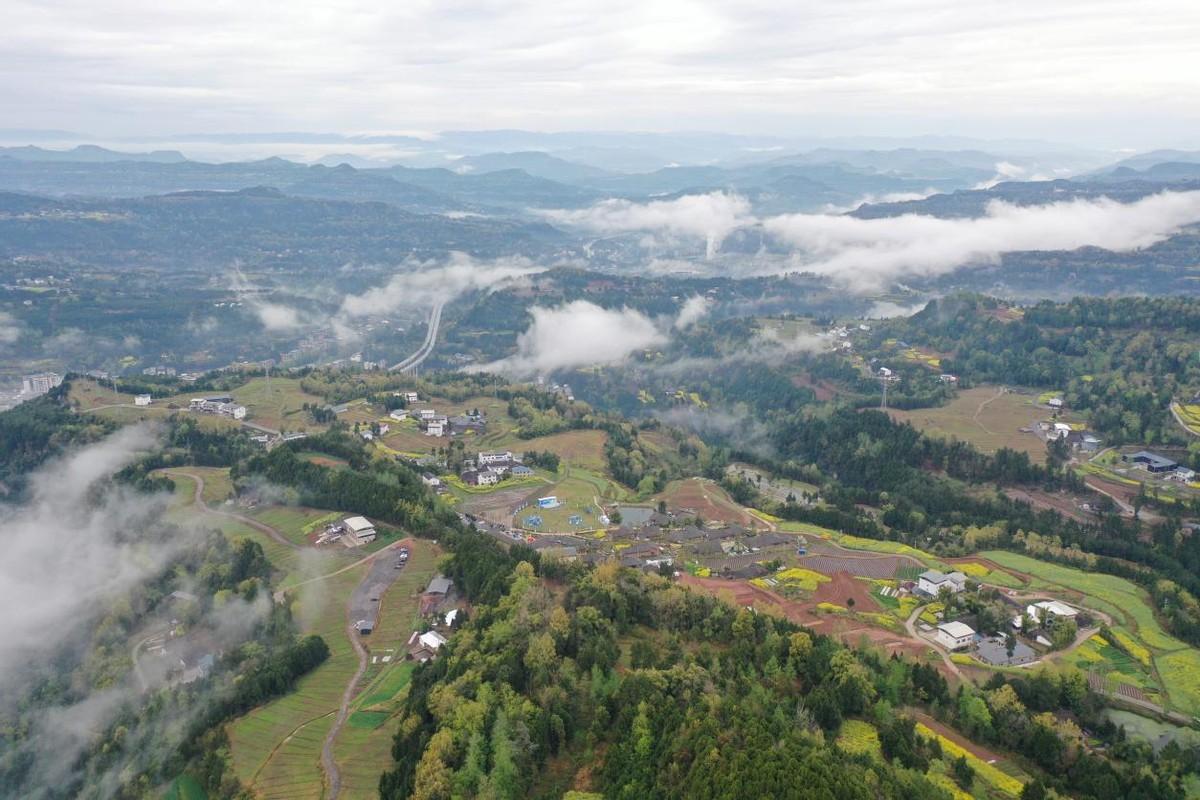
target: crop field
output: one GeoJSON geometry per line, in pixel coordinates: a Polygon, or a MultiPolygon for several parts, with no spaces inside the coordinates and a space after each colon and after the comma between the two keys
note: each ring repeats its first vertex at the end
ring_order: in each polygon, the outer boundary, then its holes
{"type": "Polygon", "coordinates": [[[945,757],[953,760],[963,756],[974,770],[977,778],[1004,795],[1015,798],[1021,794],[1023,782],[964,748],[954,741],[934,731],[922,723],[917,723],[917,733],[926,738],[935,739],[940,743],[945,757]]]}
{"type": "Polygon", "coordinates": [[[519,455],[530,450],[553,452],[559,456],[565,464],[603,473],[606,468],[606,462],[604,456],[604,446],[607,440],[607,433],[597,430],[575,430],[529,439],[518,439],[514,437],[499,449],[510,449],[519,455]]]}
{"type": "Polygon", "coordinates": [[[1047,451],[1044,443],[1035,433],[1021,433],[1020,428],[1030,428],[1039,420],[1046,418],[1047,412],[1033,403],[1033,397],[1012,392],[1003,392],[996,386],[981,386],[961,391],[957,396],[943,407],[888,412],[896,420],[909,422],[923,432],[969,442],[985,453],[993,453],[1003,446],[1026,453],[1040,463],[1047,451]]]}
{"type": "Polygon", "coordinates": [[[1191,404],[1173,403],[1172,409],[1186,430],[1194,435],[1200,436],[1200,404],[1190,403],[1191,404]]]}
{"type": "Polygon", "coordinates": [[[807,568],[829,576],[843,571],[856,576],[877,579],[892,578],[903,562],[894,557],[882,556],[874,558],[866,557],[848,557],[825,555],[812,555],[801,558],[800,563],[807,568]]]}
{"type": "Polygon", "coordinates": [[[853,755],[866,754],[881,757],[881,746],[876,728],[868,722],[851,719],[843,722],[836,740],[837,745],[843,750],[853,755]]]}

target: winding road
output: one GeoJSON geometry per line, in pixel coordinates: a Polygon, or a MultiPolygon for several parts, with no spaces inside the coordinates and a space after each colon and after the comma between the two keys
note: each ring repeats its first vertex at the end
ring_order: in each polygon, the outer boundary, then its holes
{"type": "Polygon", "coordinates": [[[435,346],[445,301],[438,301],[432,308],[427,335],[425,340],[417,351],[402,361],[390,367],[390,371],[407,372],[417,367],[430,356],[435,346]]]}

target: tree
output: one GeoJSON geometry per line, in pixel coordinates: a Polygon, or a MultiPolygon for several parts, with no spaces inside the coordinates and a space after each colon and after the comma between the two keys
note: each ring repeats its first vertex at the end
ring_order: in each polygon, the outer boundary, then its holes
{"type": "Polygon", "coordinates": [[[964,755],[960,755],[952,764],[952,775],[956,783],[965,790],[969,791],[974,781],[975,775],[975,771],[971,766],[964,755]]]}

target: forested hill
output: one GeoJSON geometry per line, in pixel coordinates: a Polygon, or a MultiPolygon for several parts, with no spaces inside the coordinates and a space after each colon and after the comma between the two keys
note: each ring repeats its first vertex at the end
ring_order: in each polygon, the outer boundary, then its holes
{"type": "MultiPolygon", "coordinates": [[[[586,572],[543,564],[544,582],[530,564],[491,559],[492,568],[507,570],[507,593],[493,605],[479,607],[441,658],[418,669],[400,714],[393,752],[397,764],[380,781],[384,800],[472,797],[701,798],[953,798],[982,781],[966,758],[946,749],[912,714],[913,708],[930,711],[984,739],[1024,753],[1042,774],[1009,796],[1046,798],[1046,784],[1078,798],[1182,798],[1179,751],[1122,750],[1118,758],[1081,750],[1076,723],[1061,723],[1055,714],[1068,711],[1103,738],[1115,735],[1080,673],[996,677],[983,689],[963,688],[954,695],[936,669],[867,651],[854,651],[789,623],[688,592],[665,579],[635,573],[610,564],[586,572]]],[[[459,549],[453,561],[479,557],[459,549]]]]}

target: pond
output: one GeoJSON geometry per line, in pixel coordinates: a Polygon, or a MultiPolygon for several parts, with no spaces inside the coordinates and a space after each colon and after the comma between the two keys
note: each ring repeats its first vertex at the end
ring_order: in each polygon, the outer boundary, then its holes
{"type": "Polygon", "coordinates": [[[1145,740],[1154,743],[1165,734],[1174,737],[1181,737],[1180,745],[1200,737],[1200,735],[1187,728],[1143,716],[1127,710],[1109,708],[1104,711],[1105,716],[1116,725],[1124,725],[1128,737],[1145,740]]]}

